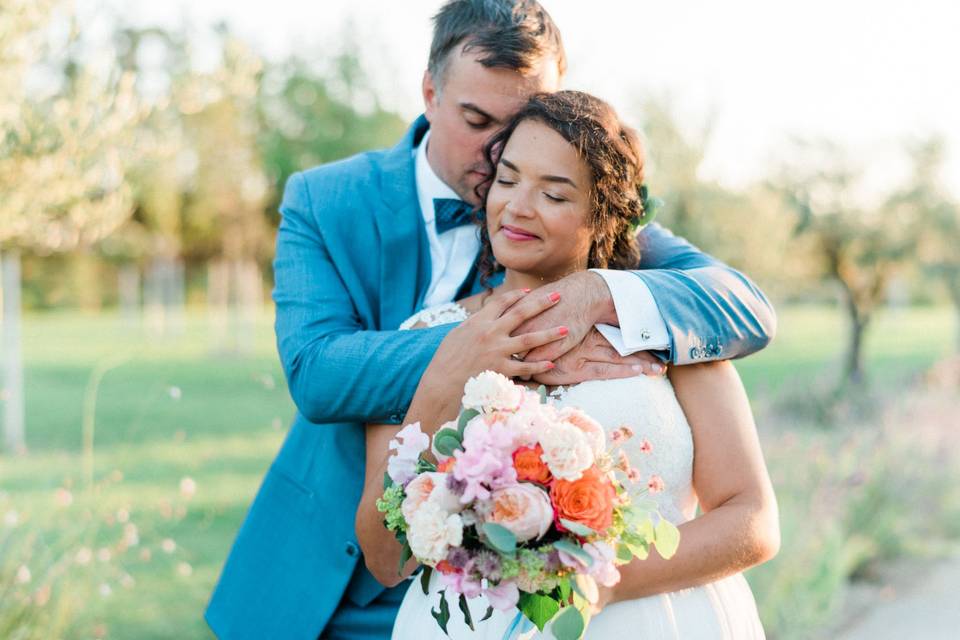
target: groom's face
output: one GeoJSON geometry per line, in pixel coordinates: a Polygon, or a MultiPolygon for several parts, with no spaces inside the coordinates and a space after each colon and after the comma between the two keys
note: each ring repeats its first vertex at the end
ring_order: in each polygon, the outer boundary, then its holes
{"type": "Polygon", "coordinates": [[[451,53],[439,82],[427,70],[423,83],[425,115],[432,126],[427,151],[428,161],[438,176],[464,200],[472,204],[479,203],[474,189],[484,178],[483,147],[490,138],[534,93],[558,90],[560,80],[556,59],[546,59],[531,73],[523,74],[509,69],[484,67],[477,59],[484,56],[478,52],[465,52],[461,50],[451,53]]]}

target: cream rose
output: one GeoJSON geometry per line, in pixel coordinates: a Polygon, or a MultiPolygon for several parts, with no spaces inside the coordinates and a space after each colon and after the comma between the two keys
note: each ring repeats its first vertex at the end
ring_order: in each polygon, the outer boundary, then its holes
{"type": "Polygon", "coordinates": [[[463,529],[463,523],[459,514],[450,514],[428,499],[415,512],[408,522],[407,539],[414,556],[423,563],[434,565],[446,558],[450,546],[458,546],[462,543],[463,529]]]}
{"type": "Polygon", "coordinates": [[[512,411],[518,408],[523,398],[524,388],[515,384],[507,377],[492,371],[485,371],[469,379],[464,388],[464,393],[461,404],[466,408],[471,408],[484,411],[512,411]]]}
{"type": "Polygon", "coordinates": [[[564,407],[559,411],[558,418],[561,420],[571,424],[584,433],[593,451],[595,457],[603,454],[606,450],[606,435],[604,429],[601,425],[579,409],[574,407],[564,407]]]}
{"type": "Polygon", "coordinates": [[[520,542],[542,537],[549,529],[553,521],[553,509],[548,495],[542,490],[530,483],[521,483],[516,485],[493,491],[485,518],[486,522],[493,522],[502,526],[511,531],[520,542]]]}
{"type": "Polygon", "coordinates": [[[546,462],[554,477],[571,481],[579,479],[584,471],[594,463],[594,453],[587,435],[578,428],[567,422],[560,422],[551,426],[539,435],[539,441],[543,449],[542,459],[546,462]]]}
{"type": "Polygon", "coordinates": [[[401,505],[401,509],[405,520],[409,523],[418,509],[429,500],[446,512],[453,513],[461,511],[464,507],[457,496],[452,493],[447,486],[447,474],[438,472],[427,472],[419,475],[410,482],[405,488],[406,496],[401,505]]]}

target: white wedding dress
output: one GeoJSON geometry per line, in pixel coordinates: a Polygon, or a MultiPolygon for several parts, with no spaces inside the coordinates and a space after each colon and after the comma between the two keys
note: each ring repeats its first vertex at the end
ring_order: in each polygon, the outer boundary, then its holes
{"type": "MultiPolygon", "coordinates": [[[[652,496],[664,517],[678,525],[695,517],[698,502],[692,486],[693,442],[689,425],[667,379],[641,376],[626,379],[590,381],[554,392],[553,401],[559,406],[577,406],[609,430],[628,424],[636,433],[623,447],[631,461],[646,476],[657,473],[664,481],[665,491],[652,496]],[[644,454],[639,449],[643,437],[652,444],[652,453],[644,454]]],[[[765,638],[752,593],[741,573],[703,586],[611,604],[590,621],[585,637],[590,640],[607,638],[647,640],[748,640],[765,638]]],[[[393,640],[440,640],[446,637],[429,611],[439,604],[439,583],[434,573],[429,595],[424,595],[419,579],[412,581],[400,608],[393,631],[393,640]]],[[[449,637],[454,639],[501,640],[517,613],[495,611],[489,620],[476,623],[476,632],[465,625],[455,598],[450,598],[449,637]]],[[[418,322],[430,326],[466,319],[466,310],[452,303],[423,311],[405,322],[400,328],[409,328],[418,322]]],[[[469,600],[470,609],[475,621],[483,616],[488,606],[484,597],[469,600]]],[[[522,634],[521,638],[552,638],[548,626],[543,634],[533,631],[522,634]]]]}

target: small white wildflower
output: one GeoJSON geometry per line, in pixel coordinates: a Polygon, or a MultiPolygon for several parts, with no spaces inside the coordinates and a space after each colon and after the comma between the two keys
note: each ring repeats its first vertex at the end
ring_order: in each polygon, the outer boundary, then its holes
{"type": "Polygon", "coordinates": [[[138,529],[136,525],[132,523],[127,523],[124,527],[123,541],[128,547],[137,546],[140,540],[138,533],[138,529]]]}
{"type": "Polygon", "coordinates": [[[184,562],[180,562],[177,566],[177,572],[180,576],[184,577],[188,577],[192,574],[193,570],[192,566],[188,563],[184,562]]]}
{"type": "Polygon", "coordinates": [[[32,579],[32,575],[29,568],[25,565],[21,565],[16,572],[15,581],[16,584],[25,584],[29,583],[32,579]]]}
{"type": "Polygon", "coordinates": [[[168,388],[168,394],[173,400],[178,401],[182,398],[182,391],[178,386],[172,386],[168,388]]]}
{"type": "Polygon", "coordinates": [[[5,513],[4,518],[4,524],[8,527],[14,527],[18,525],[20,521],[19,513],[15,509],[10,509],[5,513]]]}
{"type": "Polygon", "coordinates": [[[101,583],[99,587],[99,594],[105,598],[111,596],[113,592],[109,584],[105,583],[101,583]]]}
{"type": "Polygon", "coordinates": [[[75,555],[75,562],[79,565],[83,566],[89,564],[93,558],[93,554],[92,550],[88,547],[81,547],[75,555]]]}
{"type": "Polygon", "coordinates": [[[168,554],[172,554],[176,550],[177,546],[174,540],[170,538],[165,538],[161,543],[161,548],[164,552],[168,554]]]}
{"type": "Polygon", "coordinates": [[[112,556],[111,552],[108,548],[104,547],[97,550],[97,558],[100,562],[105,563],[110,561],[112,556]]]}
{"type": "Polygon", "coordinates": [[[182,496],[189,499],[196,493],[197,486],[195,481],[189,477],[185,477],[180,480],[179,489],[182,496]]]}

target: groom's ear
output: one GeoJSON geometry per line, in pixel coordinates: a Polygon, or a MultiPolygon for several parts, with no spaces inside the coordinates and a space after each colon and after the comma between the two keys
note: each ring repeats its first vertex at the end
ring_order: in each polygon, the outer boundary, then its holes
{"type": "Polygon", "coordinates": [[[437,102],[439,98],[439,90],[435,82],[429,69],[424,71],[422,83],[422,90],[424,102],[424,114],[427,120],[432,123],[437,109],[437,102]]]}

